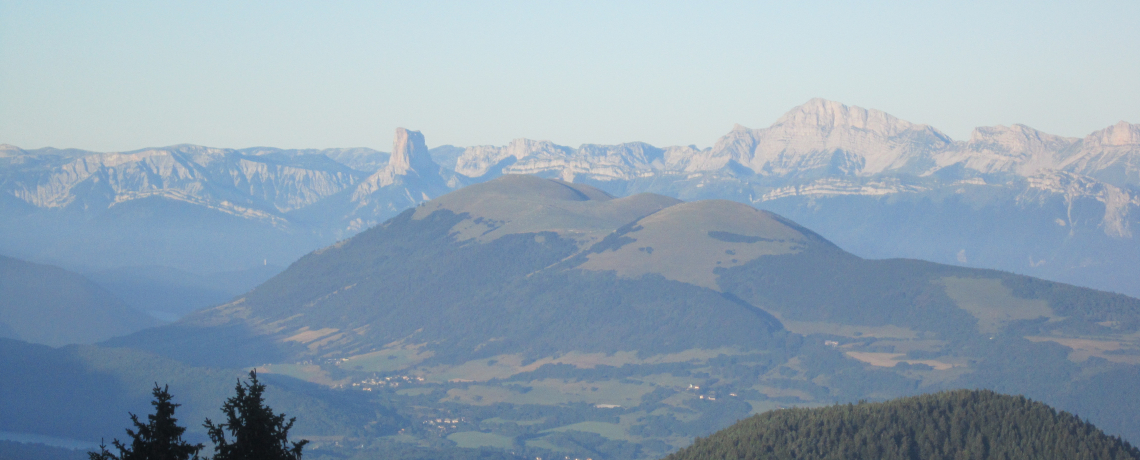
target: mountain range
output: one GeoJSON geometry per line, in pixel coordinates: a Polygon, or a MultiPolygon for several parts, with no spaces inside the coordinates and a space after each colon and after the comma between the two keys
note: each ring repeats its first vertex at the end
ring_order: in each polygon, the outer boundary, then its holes
{"type": "Polygon", "coordinates": [[[967,266],[998,269],[1139,296],[1140,245],[1134,235],[1140,208],[1140,126],[1122,122],[1078,139],[1055,136],[1021,125],[976,128],[968,141],[956,141],[932,127],[901,120],[883,112],[814,99],[786,113],[767,129],[749,129],[738,125],[711,147],[679,146],[660,148],[643,143],[570,147],[522,138],[503,146],[441,147],[429,149],[421,133],[398,128],[391,154],[368,149],[287,150],[272,148],[222,149],[183,145],[111,154],[52,148],[26,151],[6,144],[0,150],[0,253],[88,273],[128,267],[166,267],[208,277],[217,273],[284,266],[309,251],[355,234],[443,193],[506,174],[531,174],[591,185],[616,196],[650,192],[686,200],[719,198],[740,202],[788,216],[863,258],[908,257],[967,266]]]}
{"type": "MultiPolygon", "coordinates": [[[[8,383],[0,386],[2,430],[92,442],[117,433],[103,431],[116,411],[144,409],[153,382],[171,382],[191,422],[215,410],[219,395],[241,370],[256,369],[283,394],[278,403],[299,417],[297,436],[314,440],[312,454],[320,458],[391,458],[395,452],[426,450],[409,458],[507,458],[656,459],[751,414],[789,407],[888,399],[957,388],[981,388],[1027,396],[1081,416],[1110,434],[1136,440],[1140,399],[1133,384],[1140,375],[1140,299],[1004,272],[905,259],[865,259],[783,216],[728,199],[684,201],[650,192],[617,197],[590,185],[527,175],[504,175],[430,199],[356,235],[308,253],[269,280],[227,302],[187,314],[179,320],[86,346],[48,347],[0,339],[8,383]],[[66,424],[54,416],[61,405],[71,407],[66,424]]],[[[401,175],[407,189],[424,176],[401,175]]],[[[188,422],[190,436],[203,436],[199,427],[188,422]]]]}

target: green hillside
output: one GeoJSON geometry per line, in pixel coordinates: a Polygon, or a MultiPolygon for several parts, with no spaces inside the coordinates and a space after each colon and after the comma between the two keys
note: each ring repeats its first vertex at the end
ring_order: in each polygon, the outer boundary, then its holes
{"type": "Polygon", "coordinates": [[[881,400],[958,388],[983,388],[1030,397],[1085,416],[1109,433],[1140,439],[1140,395],[1130,383],[1140,378],[1140,300],[996,271],[961,268],[913,260],[867,260],[851,255],[811,231],[777,215],[737,203],[715,200],[684,203],[648,193],[617,199],[587,186],[525,176],[507,176],[445,195],[342,242],[306,255],[280,274],[229,303],[193,313],[178,322],[107,341],[104,345],[142,349],[198,367],[260,367],[266,373],[292,376],[327,387],[385,396],[413,422],[400,437],[386,440],[357,439],[364,450],[385,442],[502,449],[533,457],[579,455],[588,458],[657,458],[753,413],[792,406],[811,407],[863,399],[881,400]]]}
{"type": "Polygon", "coordinates": [[[908,460],[1002,459],[1007,460],[1129,460],[1140,459],[1140,450],[1116,437],[1108,436],[1091,424],[1067,412],[1059,412],[1040,402],[986,391],[959,390],[877,403],[846,404],[813,409],[785,409],[757,415],[741,421],[665,458],[671,460],[861,459],[908,460]]]}
{"type": "Polygon", "coordinates": [[[32,263],[0,255],[0,336],[55,346],[76,343],[92,343],[133,332],[158,324],[155,319],[128,306],[115,296],[84,277],[57,267],[32,263]]]}

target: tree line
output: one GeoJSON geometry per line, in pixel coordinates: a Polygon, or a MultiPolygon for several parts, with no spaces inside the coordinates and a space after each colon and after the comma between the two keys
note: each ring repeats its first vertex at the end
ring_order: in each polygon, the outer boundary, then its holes
{"type": "MultiPolygon", "coordinates": [[[[263,394],[267,386],[258,381],[256,371],[250,371],[248,382],[243,382],[239,379],[235,388],[235,395],[224,402],[221,409],[227,421],[216,424],[208,418],[203,424],[214,447],[213,460],[300,460],[307,440],[296,442],[289,441],[288,436],[296,417],[286,420],[284,414],[277,414],[264,403],[263,394]]],[[[117,453],[112,453],[103,442],[97,452],[88,452],[89,460],[204,460],[199,454],[206,445],[189,443],[182,438],[186,428],[178,425],[174,413],[179,404],[173,403],[167,386],[160,387],[157,383],[152,391],[155,413],[147,416],[145,424],[135,414],[129,413],[134,429],[126,429],[130,441],[126,443],[113,439],[112,444],[117,453]]]]}

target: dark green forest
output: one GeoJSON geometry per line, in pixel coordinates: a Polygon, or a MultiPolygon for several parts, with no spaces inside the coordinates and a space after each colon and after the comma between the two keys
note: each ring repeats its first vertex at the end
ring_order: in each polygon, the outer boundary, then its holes
{"type": "Polygon", "coordinates": [[[693,445],[669,456],[664,460],[755,459],[791,459],[974,460],[998,459],[1013,460],[1140,459],[1140,450],[1116,437],[1108,436],[1091,424],[1068,412],[1059,412],[1046,405],[1023,397],[1003,395],[989,391],[956,390],[877,403],[846,404],[813,409],[786,409],[755,415],[706,438],[698,438],[693,445]]]}

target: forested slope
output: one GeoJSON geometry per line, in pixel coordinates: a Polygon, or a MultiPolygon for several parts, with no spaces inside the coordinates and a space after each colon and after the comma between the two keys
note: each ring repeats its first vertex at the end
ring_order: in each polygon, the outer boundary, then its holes
{"type": "Polygon", "coordinates": [[[669,456],[665,460],[712,459],[880,459],[884,460],[993,459],[1019,460],[1140,459],[1140,450],[1115,437],[1108,436],[1091,424],[1067,412],[1059,412],[1046,405],[1023,397],[1003,395],[989,391],[958,390],[876,403],[847,404],[814,409],[786,409],[755,415],[704,439],[697,439],[693,445],[669,456]]]}

